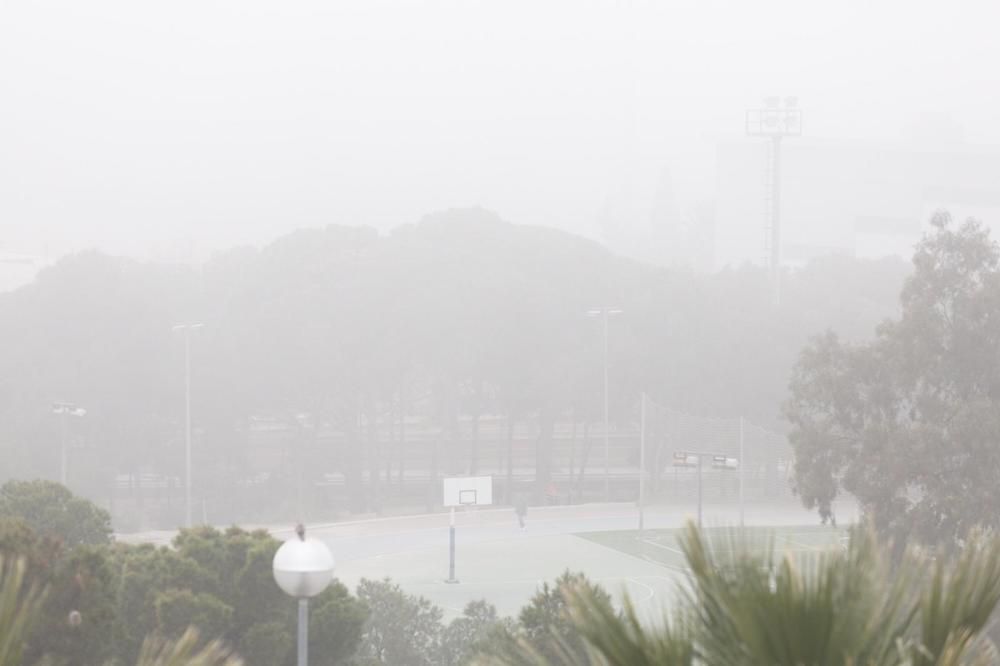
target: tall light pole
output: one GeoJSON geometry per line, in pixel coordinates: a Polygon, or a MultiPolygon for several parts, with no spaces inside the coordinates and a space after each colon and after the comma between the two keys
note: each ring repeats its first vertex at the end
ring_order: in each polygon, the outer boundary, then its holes
{"type": "Polygon", "coordinates": [[[642,392],[640,396],[640,457],[639,480],[638,506],[639,512],[639,519],[638,523],[640,535],[642,535],[644,528],[644,505],[645,473],[646,465],[645,461],[646,443],[646,393],[642,392]]]}
{"type": "Polygon", "coordinates": [[[60,455],[60,482],[63,486],[67,486],[68,480],[68,450],[69,428],[68,418],[73,417],[82,417],[86,415],[86,410],[70,402],[55,402],[52,406],[52,412],[60,417],[61,438],[60,455]]]}
{"type": "Polygon", "coordinates": [[[601,317],[603,321],[603,353],[604,415],[605,470],[605,500],[610,502],[610,456],[609,433],[609,317],[624,312],[619,308],[603,307],[590,310],[586,314],[591,317],[601,317]]]}
{"type": "Polygon", "coordinates": [[[781,293],[780,280],[781,245],[780,212],[780,163],[782,139],[786,137],[800,136],[802,127],[802,112],[797,107],[797,97],[785,97],[783,105],[779,97],[773,96],[765,98],[763,108],[751,109],[746,111],[746,132],[748,136],[769,138],[766,176],[766,214],[764,243],[765,257],[771,273],[772,287],[772,298],[775,305],[780,304],[781,293]]]}
{"type": "Polygon", "coordinates": [[[186,513],[185,524],[188,528],[192,527],[192,431],[191,408],[191,372],[190,353],[191,347],[190,340],[192,331],[203,327],[202,323],[187,323],[173,326],[173,331],[184,331],[185,355],[185,509],[186,513]]]}

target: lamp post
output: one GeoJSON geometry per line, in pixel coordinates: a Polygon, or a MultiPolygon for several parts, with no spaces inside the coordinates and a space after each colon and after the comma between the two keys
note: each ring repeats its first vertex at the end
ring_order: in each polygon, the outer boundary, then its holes
{"type": "Polygon", "coordinates": [[[284,592],[298,600],[297,666],[308,666],[308,599],[322,593],[332,581],[335,564],[333,556],[324,542],[305,537],[305,527],[300,523],[296,528],[296,536],[284,543],[276,552],[273,561],[273,573],[275,581],[284,592]]]}
{"type": "Polygon", "coordinates": [[[641,538],[644,528],[644,509],[645,473],[646,465],[645,461],[646,437],[646,393],[642,392],[640,396],[640,455],[639,484],[638,500],[639,518],[638,526],[641,538]]]}
{"type": "Polygon", "coordinates": [[[184,332],[185,354],[185,513],[185,527],[192,528],[192,433],[191,410],[191,390],[190,335],[192,331],[203,327],[202,323],[176,324],[172,330],[184,332]]]}
{"type": "Polygon", "coordinates": [[[53,413],[61,417],[60,474],[60,482],[63,486],[67,486],[68,480],[68,461],[69,417],[75,417],[79,418],[86,415],[86,410],[70,402],[55,402],[52,406],[53,413]]]}
{"type": "Polygon", "coordinates": [[[603,307],[587,311],[587,315],[591,317],[603,317],[603,352],[604,414],[605,474],[605,500],[610,502],[610,457],[609,434],[609,326],[609,317],[624,312],[619,308],[603,307]]]}
{"type": "Polygon", "coordinates": [[[704,459],[710,459],[713,469],[726,470],[734,470],[742,467],[743,463],[742,459],[733,458],[724,454],[699,451],[676,451],[673,455],[673,466],[678,467],[697,467],[697,523],[700,530],[703,525],[702,517],[703,511],[703,485],[702,464],[704,459]]]}

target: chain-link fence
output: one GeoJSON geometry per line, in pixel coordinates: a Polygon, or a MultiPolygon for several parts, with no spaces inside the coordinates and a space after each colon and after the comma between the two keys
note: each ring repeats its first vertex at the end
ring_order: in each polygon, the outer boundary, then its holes
{"type": "Polygon", "coordinates": [[[684,413],[661,405],[644,396],[641,421],[644,480],[644,497],[646,501],[696,500],[700,493],[706,502],[751,502],[791,500],[792,451],[785,436],[752,423],[744,418],[710,418],[684,413]]]}

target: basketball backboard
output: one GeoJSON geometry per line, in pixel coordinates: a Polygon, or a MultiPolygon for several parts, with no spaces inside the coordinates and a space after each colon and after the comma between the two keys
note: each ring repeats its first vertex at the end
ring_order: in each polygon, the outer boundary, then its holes
{"type": "Polygon", "coordinates": [[[476,477],[460,477],[444,478],[443,483],[443,504],[447,507],[492,505],[492,476],[478,476],[476,477]]]}

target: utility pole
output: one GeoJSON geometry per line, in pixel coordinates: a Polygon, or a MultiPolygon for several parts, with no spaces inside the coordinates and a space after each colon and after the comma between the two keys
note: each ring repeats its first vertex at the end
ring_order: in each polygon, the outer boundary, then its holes
{"type": "Polygon", "coordinates": [[[185,355],[185,526],[189,528],[193,526],[192,515],[192,430],[191,407],[191,353],[190,335],[192,331],[203,327],[202,323],[190,323],[172,326],[174,331],[180,330],[184,332],[185,355]]]}
{"type": "Polygon", "coordinates": [[[764,243],[765,259],[771,274],[773,305],[779,305],[781,297],[781,280],[780,275],[781,253],[780,200],[781,148],[783,137],[801,136],[802,122],[802,112],[797,107],[797,97],[784,97],[784,105],[778,96],[764,98],[764,108],[751,109],[746,111],[746,135],[756,137],[764,137],[769,139],[766,172],[766,203],[764,243]]]}
{"type": "Polygon", "coordinates": [[[623,312],[620,308],[603,307],[587,311],[587,315],[593,317],[603,317],[603,374],[604,394],[603,398],[604,420],[605,478],[605,501],[610,501],[610,455],[609,422],[609,317],[623,312]]]}

